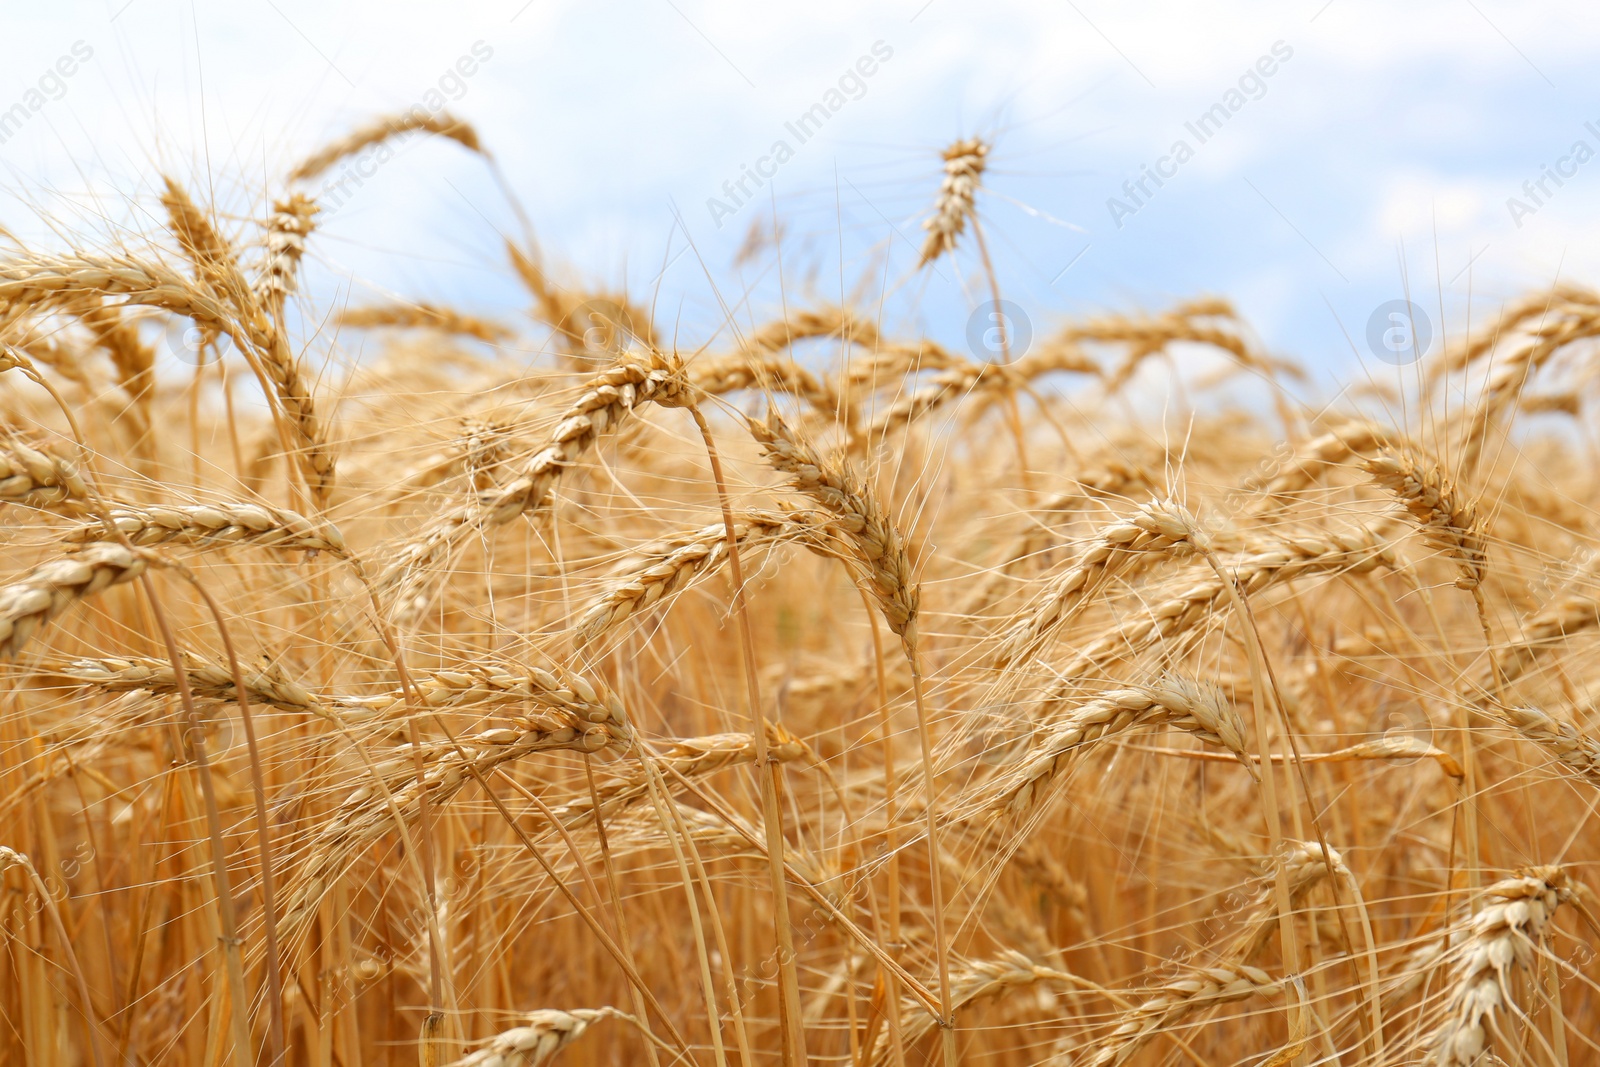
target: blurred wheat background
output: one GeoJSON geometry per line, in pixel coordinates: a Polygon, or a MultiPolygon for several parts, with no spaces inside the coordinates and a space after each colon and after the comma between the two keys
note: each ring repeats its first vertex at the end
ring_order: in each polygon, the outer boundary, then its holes
{"type": "MultiPolygon", "coordinates": [[[[1508,295],[1509,259],[1470,300],[1403,253],[1399,286],[1363,277],[1324,309],[1350,339],[1302,353],[1263,335],[1217,283],[1146,308],[1172,276],[1153,272],[1138,301],[1067,314],[1018,276],[1017,204],[1056,242],[1062,229],[1000,164],[1030,126],[950,127],[889,182],[916,205],[878,234],[767,190],[704,191],[734,208],[738,232],[711,238],[698,201],[673,206],[667,250],[700,275],[590,271],[509,158],[467,112],[421,96],[265,164],[152,157],[131,186],[31,178],[0,252],[0,679],[0,1062],[31,1067],[671,1064],[1439,1065],[1600,1063],[1594,810],[1600,803],[1600,552],[1593,419],[1600,295],[1562,267],[1508,295]],[[338,250],[353,215],[401,235],[433,207],[350,179],[449,156],[485,205],[465,270],[410,249],[404,267],[441,280],[400,290],[356,276],[338,250]],[[1363,290],[1401,296],[1410,345],[1370,344],[1362,310],[1363,290]]],[[[20,93],[24,142],[110,50],[65,45],[37,109],[20,93]]],[[[869,85],[912,56],[865,35],[840,61],[869,85]]],[[[1547,182],[1534,219],[1548,234],[1585,201],[1547,182]]],[[[455,69],[464,81],[491,69],[495,47],[481,40],[455,69]]],[[[1168,204],[1150,185],[1132,221],[1168,204]]]]}

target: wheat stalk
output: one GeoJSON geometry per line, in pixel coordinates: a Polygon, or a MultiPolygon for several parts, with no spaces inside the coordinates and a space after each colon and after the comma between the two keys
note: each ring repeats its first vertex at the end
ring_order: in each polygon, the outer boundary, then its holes
{"type": "MultiPolygon", "coordinates": [[[[176,672],[169,660],[138,657],[100,657],[41,663],[36,669],[41,675],[61,677],[105,692],[116,693],[145,691],[158,694],[173,694],[179,690],[176,672]]],[[[325,714],[338,713],[342,717],[368,711],[355,705],[320,701],[302,686],[275,670],[244,673],[248,699],[253,703],[299,711],[315,710],[325,714]]],[[[230,669],[190,654],[185,656],[185,669],[189,691],[198,699],[224,701],[237,700],[235,681],[230,669]]]]}
{"type": "Polygon", "coordinates": [[[928,234],[921,251],[919,268],[954,250],[958,240],[975,210],[975,196],[985,169],[989,145],[976,138],[954,142],[943,151],[944,173],[936,203],[935,213],[922,224],[928,234]]]}
{"type": "Polygon", "coordinates": [[[1427,368],[1429,383],[1436,383],[1450,374],[1464,371],[1496,348],[1502,340],[1514,336],[1530,322],[1537,319],[1536,330],[1550,317],[1571,311],[1579,313],[1589,309],[1600,308],[1600,295],[1592,290],[1562,282],[1545,291],[1528,294],[1513,301],[1501,310],[1498,316],[1459,346],[1448,349],[1427,368]]]}
{"type": "Polygon", "coordinates": [[[1063,372],[1099,376],[1102,368],[1073,346],[1057,344],[1035,348],[1013,362],[1005,364],[967,361],[947,354],[941,361],[943,365],[931,378],[930,382],[896,401],[874,420],[866,432],[869,440],[876,440],[905,427],[918,418],[953,400],[973,396],[978,405],[1008,396],[1027,387],[1032,380],[1052,372],[1063,372]]]}
{"type": "MultiPolygon", "coordinates": [[[[127,303],[159,307],[188,317],[204,329],[227,333],[245,352],[298,442],[292,450],[314,495],[325,497],[334,477],[334,461],[302,367],[279,330],[273,326],[240,277],[231,282],[226,262],[211,257],[203,230],[188,237],[196,243],[196,260],[210,265],[225,289],[215,290],[188,280],[166,266],[125,256],[31,255],[25,261],[0,267],[0,305],[26,308],[35,313],[71,305],[89,294],[124,297],[127,303]]],[[[198,212],[184,224],[205,222],[198,212]]]]}
{"type": "Polygon", "coordinates": [[[360,152],[368,147],[411,132],[423,132],[453,140],[471,152],[481,154],[485,153],[474,127],[445,112],[431,114],[418,107],[402,114],[383,116],[328,144],[298,165],[289,176],[292,181],[310,181],[342,159],[360,152]]]}
{"type": "Polygon", "coordinates": [[[813,308],[790,311],[785,318],[764,323],[739,337],[736,355],[772,362],[770,358],[793,347],[796,343],[822,338],[836,338],[853,345],[876,350],[881,340],[877,328],[870,319],[860,317],[843,307],[826,305],[813,308]]]}
{"type": "MultiPolygon", "coordinates": [[[[1243,595],[1252,595],[1304,577],[1331,574],[1365,574],[1377,568],[1398,566],[1393,539],[1365,527],[1346,531],[1310,532],[1256,539],[1243,555],[1229,562],[1228,568],[1243,595]]],[[[1213,618],[1226,595],[1222,581],[1209,571],[1187,576],[1147,592],[1138,611],[1118,627],[1081,648],[1058,670],[1064,679],[1077,679],[1117,658],[1138,655],[1158,643],[1173,640],[1213,618]]],[[[1071,682],[1062,682],[1043,702],[1046,710],[1069,698],[1071,682]]]]}
{"type": "Polygon", "coordinates": [[[450,511],[429,523],[417,536],[394,550],[394,561],[384,573],[382,584],[400,587],[397,597],[404,604],[412,599],[425,571],[477,530],[505,525],[523,514],[541,509],[564,470],[583,456],[601,436],[613,430],[645,402],[670,407],[684,406],[689,400],[691,387],[685,377],[681,361],[653,351],[647,355],[624,354],[615,365],[589,381],[581,397],[564,411],[545,447],[527,461],[519,475],[502,489],[486,493],[471,505],[450,511]]]}
{"type": "Polygon", "coordinates": [[[1050,581],[1035,603],[1005,634],[993,658],[993,666],[1000,669],[1037,654],[1052,634],[1069,623],[1077,611],[1093,599],[1108,582],[1154,564],[1164,556],[1185,554],[1195,548],[1192,538],[1199,526],[1192,513],[1174,501],[1152,500],[1126,519],[1101,528],[1069,569],[1050,581]]]}
{"type": "Polygon", "coordinates": [[[1138,317],[1106,316],[1071,325],[1057,335],[1058,343],[1077,343],[1121,344],[1125,349],[1122,361],[1106,376],[1105,389],[1113,393],[1124,387],[1146,358],[1168,350],[1174,343],[1186,342],[1214,347],[1228,354],[1242,367],[1257,372],[1270,379],[1285,371],[1300,377],[1297,368],[1259,353],[1237,332],[1222,327],[1209,320],[1235,320],[1237,315],[1226,301],[1212,298],[1186,302],[1158,315],[1138,317]]]}
{"type": "Polygon", "coordinates": [[[1363,462],[1363,467],[1376,482],[1394,494],[1419,527],[1427,543],[1444,552],[1458,563],[1461,574],[1456,583],[1461,589],[1476,590],[1481,584],[1487,571],[1487,547],[1475,506],[1464,498],[1448,477],[1434,463],[1421,461],[1409,452],[1385,451],[1363,462]]]}
{"type": "MultiPolygon", "coordinates": [[[[1115,1067],[1128,1061],[1155,1036],[1174,1027],[1192,1014],[1211,1007],[1259,996],[1270,996],[1283,990],[1283,983],[1261,969],[1246,965],[1220,965],[1195,970],[1162,986],[1145,1000],[1121,1016],[1117,1026],[1099,1042],[1094,1055],[1087,1060],[1089,1067],[1115,1067]]],[[[1048,1061],[1051,1067],[1068,1067],[1069,1059],[1063,1057],[1048,1061]]]]}
{"type": "Polygon", "coordinates": [[[217,504],[141,506],[119,504],[110,509],[111,531],[101,522],[84,523],[65,533],[65,541],[81,543],[127,539],[137,547],[171,543],[205,547],[245,544],[259,547],[329,552],[339,557],[346,554],[345,540],[337,528],[328,523],[317,523],[291,511],[250,503],[230,502],[217,504]]]}
{"type": "Polygon", "coordinates": [[[721,395],[749,389],[788,393],[804,401],[823,417],[840,419],[847,430],[854,424],[854,412],[829,383],[794,362],[761,359],[736,353],[727,356],[703,358],[695,362],[690,369],[690,377],[696,387],[709,395],[721,395]]]}
{"type": "Polygon", "coordinates": [[[237,256],[230,242],[217,232],[210,218],[195,204],[186,191],[171,178],[166,176],[161,201],[168,213],[169,224],[181,247],[195,269],[197,277],[216,291],[236,299],[247,291],[238,265],[237,256]]]}
{"type": "Polygon", "coordinates": [[[902,535],[876,497],[847,463],[822,459],[810,445],[802,440],[774,413],[763,423],[750,420],[748,424],[770,465],[789,476],[791,488],[811,498],[836,518],[847,541],[852,545],[887,625],[909,646],[914,645],[919,594],[911,575],[911,566],[902,535]]]}
{"type": "Polygon", "coordinates": [[[339,325],[357,328],[371,328],[386,327],[431,329],[442,333],[468,336],[492,344],[499,343],[512,336],[512,332],[503,325],[445,308],[423,303],[348,308],[339,314],[339,325]]]}
{"type": "Polygon", "coordinates": [[[485,778],[500,768],[534,754],[563,751],[591,754],[625,739],[607,725],[584,725],[527,719],[519,728],[496,727],[455,741],[427,742],[417,748],[408,743],[396,747],[373,764],[381,780],[358,786],[319,824],[305,847],[305,859],[297,866],[284,898],[283,927],[292,933],[309,920],[325,894],[360,852],[382,837],[396,812],[408,823],[417,820],[424,807],[437,812],[473,781],[485,778]]]}
{"type": "MultiPolygon", "coordinates": [[[[1494,667],[1502,684],[1508,684],[1520,677],[1535,663],[1541,653],[1568,638],[1600,627],[1600,598],[1581,592],[1572,591],[1554,598],[1520,624],[1521,638],[1496,650],[1494,667]]],[[[1581,573],[1579,580],[1592,580],[1600,566],[1600,558],[1590,561],[1581,573]]]]}
{"type": "Polygon", "coordinates": [[[1312,484],[1320,468],[1337,466],[1355,457],[1359,457],[1403,443],[1395,434],[1372,423],[1361,420],[1347,420],[1329,432],[1299,445],[1288,459],[1266,476],[1254,475],[1244,483],[1244,489],[1261,494],[1261,499],[1253,504],[1253,510],[1265,514],[1300,490],[1312,484]]]}
{"type": "MultiPolygon", "coordinates": [[[[1037,964],[1018,951],[1006,951],[994,959],[968,962],[951,975],[953,1009],[958,1011],[979,1000],[1005,996],[1046,982],[1076,984],[1080,981],[1067,972],[1037,964]]],[[[913,1019],[900,1036],[903,1043],[911,1045],[925,1037],[935,1029],[937,1021],[917,1011],[915,1002],[908,999],[902,1005],[902,1015],[913,1019]]],[[[888,1061],[891,1035],[883,1030],[866,1058],[867,1067],[876,1067],[888,1061]]]]}
{"type": "MultiPolygon", "coordinates": [[[[676,595],[696,580],[721,568],[729,552],[724,524],[716,522],[680,537],[639,549],[616,566],[619,577],[580,614],[573,628],[576,646],[591,645],[631,617],[640,614],[676,595]]],[[[735,535],[741,551],[795,540],[808,541],[820,535],[823,517],[808,513],[747,511],[736,518],[735,535]]]]}
{"type": "Polygon", "coordinates": [[[31,447],[13,436],[0,443],[0,500],[40,508],[63,508],[75,512],[88,495],[88,489],[74,464],[57,456],[31,447]]]}
{"type": "Polygon", "coordinates": [[[1547,753],[1569,772],[1600,786],[1600,743],[1577,730],[1572,724],[1558,719],[1542,709],[1530,705],[1512,706],[1497,705],[1493,710],[1495,714],[1518,735],[1547,753]]]}
{"type": "Polygon", "coordinates": [[[1561,868],[1549,866],[1532,869],[1525,875],[1501,881],[1483,890],[1483,908],[1460,923],[1461,944],[1449,952],[1456,960],[1447,1009],[1449,1017],[1432,1035],[1433,1062],[1445,1067],[1470,1067],[1481,1062],[1491,1043],[1491,1031],[1499,1033],[1498,1017],[1503,1013],[1524,1017],[1514,1000],[1511,982],[1517,971],[1527,970],[1540,951],[1550,919],[1560,904],[1573,897],[1561,868]]]}
{"type": "Polygon", "coordinates": [[[1085,746],[1123,733],[1134,728],[1169,725],[1189,732],[1207,743],[1227,748],[1249,769],[1243,720],[1217,687],[1173,675],[1145,685],[1120,688],[1085,703],[1057,722],[1036,742],[1031,753],[997,782],[987,805],[1014,817],[1028,812],[1041,802],[1051,783],[1085,746]]]}
{"type": "MultiPolygon", "coordinates": [[[[648,757],[667,782],[698,778],[732,766],[756,761],[757,755],[755,739],[751,734],[725,733],[673,739],[648,757]]],[[[651,778],[642,767],[634,767],[626,774],[599,783],[590,796],[552,808],[555,821],[570,828],[594,820],[597,814],[607,818],[648,796],[651,778]]],[[[816,758],[806,745],[776,723],[768,723],[768,759],[783,763],[816,758]]]]}
{"type": "Polygon", "coordinates": [[[591,1024],[611,1017],[632,1018],[611,1007],[597,1009],[577,1009],[569,1011],[554,1009],[538,1009],[528,1013],[526,1024],[502,1032],[494,1037],[482,1048],[454,1062],[453,1067],[540,1067],[578,1039],[591,1024]]]}
{"type": "MultiPolygon", "coordinates": [[[[1316,886],[1332,876],[1350,877],[1341,855],[1330,847],[1325,854],[1322,846],[1317,842],[1286,841],[1282,854],[1276,862],[1284,868],[1291,907],[1298,907],[1316,886]]],[[[1279,921],[1275,870],[1264,879],[1265,883],[1256,896],[1252,909],[1241,930],[1224,953],[1226,959],[1243,964],[1252,964],[1265,948],[1279,921]]]]}
{"type": "Polygon", "coordinates": [[[321,210],[313,200],[296,191],[284,200],[276,201],[266,225],[265,254],[255,286],[256,297],[269,308],[281,309],[285,300],[294,293],[297,286],[297,273],[305,252],[307,238],[315,228],[315,215],[321,210]]]}
{"type": "Polygon", "coordinates": [[[0,658],[12,659],[37,631],[77,601],[93,595],[111,586],[132,580],[145,572],[145,560],[119,544],[97,544],[71,555],[42,564],[21,578],[0,588],[0,658]]]}

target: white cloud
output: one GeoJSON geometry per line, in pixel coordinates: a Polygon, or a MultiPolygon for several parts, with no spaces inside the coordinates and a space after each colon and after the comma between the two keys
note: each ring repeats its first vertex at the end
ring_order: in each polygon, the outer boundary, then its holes
{"type": "MultiPolygon", "coordinates": [[[[1039,315],[1204,289],[1233,294],[1268,318],[1261,330],[1278,348],[1327,348],[1325,299],[1351,317],[1395,284],[1397,239],[1430,267],[1435,220],[1442,257],[1459,264],[1488,244],[1470,276],[1488,290],[1600,272],[1590,247],[1600,170],[1585,171],[1519,230],[1505,214],[1503,201],[1582,130],[1600,19],[1578,4],[1245,2],[1220,11],[1168,0],[1134,6],[1082,0],[1075,6],[1004,0],[974,8],[951,0],[809,4],[752,6],[719,0],[644,0],[623,4],[507,0],[454,10],[416,0],[384,4],[146,0],[110,0],[101,8],[19,7],[0,42],[0,111],[81,39],[95,55],[0,151],[0,220],[29,238],[56,245],[63,238],[29,216],[35,202],[76,233],[113,221],[143,231],[156,172],[165,169],[218,196],[228,214],[254,214],[293,160],[373,114],[413,104],[444,78],[450,107],[477,125],[553,251],[593,276],[644,283],[655,274],[677,204],[721,286],[738,288],[726,260],[745,233],[745,216],[717,232],[704,204],[879,39],[895,56],[779,174],[780,211],[790,215],[798,278],[809,259],[835,279],[840,225],[850,271],[872,265],[874,241],[891,248],[890,277],[934,329],[958,335],[966,309],[953,272],[908,285],[909,249],[938,182],[937,146],[962,133],[999,131],[990,188],[1090,231],[1081,237],[990,197],[994,252],[1012,290],[1039,304],[1039,315]],[[1111,226],[1104,203],[1280,39],[1295,55],[1158,198],[1120,231],[1111,226]],[[459,85],[450,67],[480,39],[495,55],[459,85]],[[1086,242],[1093,249],[1052,287],[1050,280],[1086,242]]],[[[325,228],[315,248],[331,279],[366,278],[389,290],[431,285],[461,299],[513,300],[513,287],[483,284],[515,219],[479,163],[451,144],[413,144],[325,228]]],[[[685,256],[663,282],[663,305],[715,309],[696,257],[685,256]]]]}

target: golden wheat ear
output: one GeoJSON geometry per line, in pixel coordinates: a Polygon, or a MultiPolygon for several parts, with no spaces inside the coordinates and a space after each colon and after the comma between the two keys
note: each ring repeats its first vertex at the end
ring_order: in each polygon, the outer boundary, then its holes
{"type": "Polygon", "coordinates": [[[953,249],[975,212],[975,196],[985,169],[990,145],[976,138],[954,142],[943,151],[944,173],[934,214],[922,224],[927,235],[920,254],[919,267],[927,265],[953,249]]]}
{"type": "Polygon", "coordinates": [[[589,1026],[602,1019],[614,1017],[632,1018],[610,1007],[598,1009],[576,1009],[569,1011],[553,1009],[539,1009],[530,1013],[523,1025],[502,1032],[491,1039],[485,1047],[455,1062],[454,1067],[541,1067],[582,1036],[589,1026]]]}
{"type": "Polygon", "coordinates": [[[307,240],[315,228],[315,215],[321,210],[314,200],[296,191],[285,200],[276,201],[266,226],[266,253],[255,285],[258,298],[267,306],[281,310],[284,301],[295,292],[298,282],[297,274],[306,250],[307,240]]]}
{"type": "Polygon", "coordinates": [[[445,112],[431,114],[418,107],[408,112],[380,117],[352,131],[344,137],[331,142],[304,160],[289,175],[290,181],[310,181],[343,159],[395,137],[415,132],[426,133],[453,141],[469,151],[482,155],[485,151],[475,129],[469,124],[445,112]]]}
{"type": "Polygon", "coordinates": [[[338,321],[341,326],[366,329],[383,328],[425,329],[471,337],[491,344],[501,342],[512,336],[512,331],[504,325],[447,308],[425,303],[413,303],[350,308],[340,313],[338,321]]]}
{"type": "Polygon", "coordinates": [[[1363,463],[1364,468],[1378,484],[1390,491],[1414,520],[1427,543],[1443,552],[1457,563],[1461,572],[1456,584],[1466,590],[1478,589],[1487,573],[1487,547],[1482,524],[1475,505],[1467,499],[1437,465],[1406,451],[1386,450],[1363,463]]]}

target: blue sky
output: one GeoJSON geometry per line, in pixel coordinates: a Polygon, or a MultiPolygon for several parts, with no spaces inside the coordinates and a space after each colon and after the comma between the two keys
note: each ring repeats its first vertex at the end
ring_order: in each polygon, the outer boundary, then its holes
{"type": "MultiPolygon", "coordinates": [[[[987,293],[971,250],[918,274],[915,247],[939,181],[938,149],[964,134],[995,138],[979,206],[1006,297],[1023,307],[1039,333],[1068,316],[1159,307],[1203,292],[1230,297],[1269,348],[1311,364],[1326,383],[1375,365],[1363,338],[1372,309],[1409,291],[1441,331],[1457,332],[1510,297],[1553,281],[1600,282],[1600,158],[1577,164],[1576,142],[1600,151],[1600,100],[1595,71],[1600,15],[1593,7],[1480,0],[1397,5],[1359,0],[1198,5],[1182,3],[842,2],[754,5],[708,0],[340,4],[285,0],[95,2],[9,9],[0,54],[0,110],[43,100],[0,146],[0,223],[40,246],[122,240],[149,228],[158,172],[174,173],[241,220],[282,190],[290,162],[366,118],[440,97],[480,130],[550,257],[594,281],[627,285],[690,345],[713,336],[730,308],[746,324],[792,304],[859,293],[894,326],[960,345],[967,319],[987,293]],[[784,138],[795,153],[721,229],[707,203],[784,138]],[[891,52],[803,146],[784,126],[821,100],[875,47],[891,52]],[[1107,204],[1183,138],[1195,154],[1120,221],[1107,204]],[[1187,129],[1278,46],[1281,55],[1203,145],[1187,129]],[[783,233],[781,266],[772,250],[741,267],[733,261],[753,219],[770,229],[775,212],[783,233]],[[64,78],[49,75],[80,41],[93,54],[64,78]],[[1513,220],[1508,197],[1534,209],[1513,220]],[[1543,167],[1568,171],[1558,187],[1543,167]]],[[[499,247],[518,222],[482,161],[445,142],[408,142],[323,223],[309,281],[325,300],[421,299],[512,318],[522,302],[499,247]]]]}

